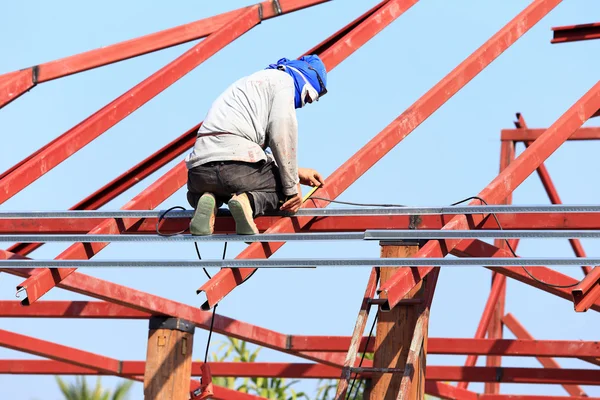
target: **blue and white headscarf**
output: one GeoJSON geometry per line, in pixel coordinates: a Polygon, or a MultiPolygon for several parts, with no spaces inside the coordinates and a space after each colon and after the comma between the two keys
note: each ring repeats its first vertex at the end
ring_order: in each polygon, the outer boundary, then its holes
{"type": "Polygon", "coordinates": [[[295,108],[302,108],[305,104],[305,99],[308,93],[312,101],[317,101],[319,97],[319,93],[323,92],[327,84],[327,73],[324,65],[320,58],[316,55],[302,56],[297,60],[290,60],[286,58],[282,58],[275,64],[271,64],[265,69],[279,69],[289,74],[294,79],[295,85],[295,108]],[[317,74],[318,73],[325,87],[321,87],[317,74]]]}

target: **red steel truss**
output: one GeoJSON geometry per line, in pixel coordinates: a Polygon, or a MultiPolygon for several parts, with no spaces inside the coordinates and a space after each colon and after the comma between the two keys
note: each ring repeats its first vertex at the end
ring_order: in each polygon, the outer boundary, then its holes
{"type": "MultiPolygon", "coordinates": [[[[511,278],[573,303],[574,312],[600,311],[600,267],[582,266],[584,276],[580,282],[550,268],[536,267],[534,280],[522,267],[486,267],[493,272],[490,293],[473,338],[428,338],[425,347],[428,354],[467,355],[465,366],[425,366],[425,393],[445,399],[509,400],[516,397],[500,394],[500,383],[561,384],[570,396],[518,396],[527,399],[591,399],[579,385],[600,385],[600,369],[564,369],[552,357],[580,359],[595,367],[600,366],[600,344],[595,341],[569,340],[535,340],[513,316],[505,311],[506,284],[511,278]],[[544,368],[501,367],[503,358],[514,357],[536,357],[544,368]],[[470,382],[485,382],[485,394],[467,389],[470,382]],[[503,338],[504,325],[518,338],[513,340],[503,338]],[[486,356],[486,366],[476,366],[478,356],[486,356]]],[[[268,19],[323,3],[329,0],[271,0],[166,30],[0,76],[0,109],[38,84],[202,38],[199,43],[71,129],[0,175],[0,205],[14,196],[239,37],[268,19]]],[[[27,294],[23,301],[0,301],[0,318],[144,319],[159,315],[186,319],[200,329],[210,330],[212,309],[256,270],[224,268],[198,289],[207,299],[201,309],[86,275],[71,269],[7,269],[0,265],[0,271],[25,278],[18,288],[27,294]],[[48,301],[39,299],[56,286],[100,301],[48,301]]],[[[427,337],[427,322],[440,267],[404,267],[378,288],[373,268],[353,336],[306,336],[286,334],[215,314],[213,331],[311,361],[302,363],[255,363],[210,362],[212,376],[339,379],[345,367],[352,367],[360,352],[373,352],[375,341],[362,337],[372,297],[381,293],[380,307],[393,309],[427,277],[426,310],[420,317],[415,342],[427,337]]],[[[314,195],[334,200],[453,96],[558,5],[561,0],[535,0],[330,175],[327,186],[316,191],[314,195]]],[[[600,140],[600,128],[581,126],[600,111],[600,81],[547,129],[529,129],[522,115],[517,114],[516,128],[501,130],[500,172],[470,204],[512,204],[512,192],[536,170],[552,204],[562,204],[544,161],[568,140],[600,140]],[[516,143],[524,143],[526,150],[515,158],[516,143]]],[[[143,382],[146,361],[124,361],[0,329],[0,346],[46,358],[46,360],[0,360],[0,374],[55,375],[112,375],[143,382]]],[[[424,215],[416,219],[409,215],[300,217],[263,216],[256,219],[261,233],[362,231],[372,229],[407,229],[428,230],[499,229],[496,220],[489,215],[424,215]]],[[[164,234],[186,230],[190,219],[116,218],[101,220],[92,218],[0,219],[0,234],[155,234],[157,223],[164,234]]],[[[414,5],[419,0],[384,0],[304,54],[319,54],[329,72],[414,5]]],[[[69,209],[96,210],[184,153],[193,145],[198,124],[69,209]]],[[[497,217],[503,229],[526,230],[559,229],[600,229],[600,213],[499,213],[497,217]]],[[[493,245],[476,239],[439,240],[426,241],[414,257],[514,257],[519,240],[496,240],[493,245]]],[[[186,184],[187,174],[182,161],[123,206],[122,210],[152,210],[186,184]]],[[[554,43],[600,38],[599,24],[554,28],[554,43]]],[[[55,259],[90,260],[109,243],[74,243],[55,259]]],[[[250,245],[236,258],[267,259],[286,243],[256,243],[250,245]]],[[[0,251],[0,259],[25,258],[43,243],[19,243],[0,251]]],[[[216,386],[214,399],[255,399],[262,398],[216,386]]],[[[217,233],[234,233],[233,219],[219,215],[215,229],[217,233]]],[[[576,239],[569,240],[577,258],[586,256],[582,244],[576,239]]],[[[303,207],[311,208],[327,207],[328,202],[310,198],[303,207]]],[[[414,383],[404,377],[400,391],[405,397],[414,383]]],[[[202,376],[202,363],[193,362],[191,376],[202,376]]],[[[358,372],[359,379],[369,379],[374,373],[368,371],[358,372]]],[[[409,353],[410,364],[418,362],[417,353],[409,353]]],[[[337,391],[346,393],[347,384],[341,384],[337,391]]],[[[365,360],[361,367],[370,368],[374,363],[365,360]]],[[[190,388],[196,388],[198,381],[190,380],[190,388]]]]}

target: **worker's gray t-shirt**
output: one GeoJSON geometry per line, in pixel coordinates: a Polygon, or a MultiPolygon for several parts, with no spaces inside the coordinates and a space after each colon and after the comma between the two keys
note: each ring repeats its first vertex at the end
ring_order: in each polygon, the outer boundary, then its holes
{"type": "Polygon", "coordinates": [[[286,73],[276,69],[260,70],[235,82],[230,86],[215,100],[199,130],[194,148],[185,160],[188,169],[206,163],[216,161],[240,161],[253,163],[261,160],[274,159],[279,168],[284,194],[292,195],[297,193],[298,174],[297,159],[297,123],[294,102],[295,88],[293,78],[286,73]],[[272,155],[264,152],[267,147],[271,149],[272,155]]]}

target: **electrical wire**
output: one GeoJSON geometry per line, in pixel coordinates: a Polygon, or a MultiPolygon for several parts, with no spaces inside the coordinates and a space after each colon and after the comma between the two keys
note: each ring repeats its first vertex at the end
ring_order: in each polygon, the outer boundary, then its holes
{"type": "MultiPolygon", "coordinates": [[[[361,203],[349,202],[335,200],[313,196],[308,199],[320,200],[334,203],[357,206],[372,207],[407,207],[406,205],[394,204],[361,203]]],[[[574,287],[580,284],[582,281],[567,285],[559,285],[546,282],[534,276],[525,266],[520,266],[532,280],[552,288],[566,289],[574,287]]],[[[484,205],[489,205],[485,200],[477,196],[473,196],[451,204],[452,207],[470,200],[480,200],[484,205]]],[[[504,240],[507,246],[514,257],[519,258],[507,239],[504,240]]],[[[495,213],[491,213],[497,224],[500,230],[503,230],[499,220],[495,213]]]]}
{"type": "MultiPolygon", "coordinates": [[[[376,313],[365,345],[365,348],[361,357],[358,367],[359,368],[361,367],[366,355],[369,343],[371,339],[376,322],[377,321],[378,313],[376,313]]],[[[352,382],[350,388],[348,392],[347,399],[349,398],[350,394],[351,394],[355,383],[358,377],[358,373],[356,373],[352,382]]],[[[354,395],[353,400],[356,399],[360,386],[360,382],[354,395]]]]}

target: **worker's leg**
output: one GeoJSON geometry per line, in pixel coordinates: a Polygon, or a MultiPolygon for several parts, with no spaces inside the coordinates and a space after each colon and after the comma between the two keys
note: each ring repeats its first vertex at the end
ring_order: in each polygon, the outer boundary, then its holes
{"type": "Polygon", "coordinates": [[[231,163],[223,165],[219,173],[219,175],[225,186],[232,194],[240,195],[246,193],[250,201],[252,208],[252,216],[254,217],[277,210],[280,205],[280,200],[284,199],[281,182],[277,166],[273,162],[243,163],[231,163]]]}
{"type": "Polygon", "coordinates": [[[273,162],[260,162],[258,163],[232,163],[224,165],[220,171],[219,176],[229,191],[235,195],[228,202],[229,208],[236,222],[236,234],[255,234],[259,233],[254,221],[254,217],[277,209],[280,201],[283,197],[278,170],[273,162]]]}
{"type": "Polygon", "coordinates": [[[195,211],[190,223],[190,232],[194,235],[209,235],[213,233],[216,214],[217,210],[225,201],[229,200],[230,196],[219,179],[218,172],[218,165],[212,163],[195,167],[188,171],[188,179],[187,186],[188,190],[187,197],[188,201],[195,211]]]}

